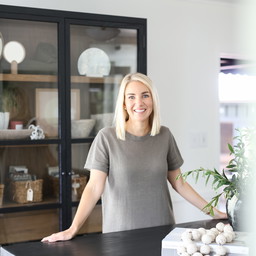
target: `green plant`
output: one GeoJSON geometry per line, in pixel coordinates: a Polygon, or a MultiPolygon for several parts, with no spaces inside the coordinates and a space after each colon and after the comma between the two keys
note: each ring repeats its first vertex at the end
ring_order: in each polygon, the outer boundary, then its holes
{"type": "Polygon", "coordinates": [[[206,180],[205,184],[207,185],[211,179],[212,181],[212,188],[218,193],[210,201],[202,210],[209,212],[212,216],[214,215],[213,208],[217,206],[218,203],[221,196],[224,195],[226,199],[231,199],[235,194],[238,198],[243,196],[244,191],[248,191],[248,190],[252,185],[252,183],[255,178],[255,171],[252,170],[256,168],[256,152],[255,148],[256,144],[256,128],[244,128],[242,129],[236,129],[238,135],[233,138],[233,147],[230,143],[228,146],[229,150],[232,157],[227,166],[220,173],[216,168],[210,169],[201,168],[185,172],[178,176],[177,179],[181,177],[185,180],[191,175],[195,178],[196,182],[198,181],[200,176],[204,177],[206,180]],[[221,187],[223,187],[222,192],[217,192],[221,187]]]}
{"type": "Polygon", "coordinates": [[[3,92],[2,103],[2,107],[3,111],[10,112],[15,111],[18,107],[17,99],[19,98],[19,92],[18,88],[14,87],[6,87],[8,88],[3,88],[3,92]]]}

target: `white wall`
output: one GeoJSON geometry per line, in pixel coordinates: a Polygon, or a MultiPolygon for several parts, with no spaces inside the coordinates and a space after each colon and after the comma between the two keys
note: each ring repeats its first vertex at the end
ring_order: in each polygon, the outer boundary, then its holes
{"type": "MultiPolygon", "coordinates": [[[[217,89],[219,66],[219,59],[221,54],[244,55],[246,51],[238,38],[243,24],[238,14],[241,7],[236,1],[204,0],[160,0],[156,1],[138,0],[121,1],[117,0],[71,0],[45,0],[41,1],[31,0],[0,0],[1,4],[64,10],[146,18],[148,22],[148,73],[157,86],[161,102],[162,122],[173,131],[185,161],[183,171],[201,167],[218,167],[219,147],[218,93],[217,89]],[[194,140],[202,135],[206,138],[206,144],[202,147],[195,145],[194,140]]],[[[196,209],[192,207],[173,192],[173,199],[177,222],[183,222],[201,219],[206,217],[196,209]]],[[[209,199],[212,195],[211,190],[205,188],[202,181],[196,188],[202,195],[209,199]]]]}

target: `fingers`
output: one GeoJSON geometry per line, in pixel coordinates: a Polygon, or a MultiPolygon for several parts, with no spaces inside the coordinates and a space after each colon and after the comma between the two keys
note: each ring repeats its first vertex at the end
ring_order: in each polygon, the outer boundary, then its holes
{"type": "Polygon", "coordinates": [[[52,234],[52,235],[45,237],[40,241],[43,242],[55,242],[61,240],[59,239],[58,238],[57,234],[52,234]]]}

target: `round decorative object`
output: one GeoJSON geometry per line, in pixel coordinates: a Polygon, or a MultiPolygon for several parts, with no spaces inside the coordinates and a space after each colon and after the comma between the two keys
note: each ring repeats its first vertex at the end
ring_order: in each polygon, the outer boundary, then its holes
{"type": "Polygon", "coordinates": [[[222,231],[227,232],[233,232],[233,227],[229,224],[228,224],[224,226],[224,230],[222,231]]]}
{"type": "Polygon", "coordinates": [[[3,53],[4,58],[10,63],[11,63],[14,61],[18,63],[20,63],[24,60],[25,56],[25,50],[24,46],[20,43],[16,41],[11,41],[7,43],[4,48],[3,53]]]}
{"type": "Polygon", "coordinates": [[[211,250],[211,247],[210,246],[205,244],[206,245],[202,245],[200,248],[200,252],[205,255],[206,254],[210,254],[211,250]]]}
{"type": "Polygon", "coordinates": [[[219,230],[221,233],[224,229],[225,224],[221,222],[219,222],[219,224],[218,222],[216,226],[217,230],[219,230]]]}
{"type": "Polygon", "coordinates": [[[216,238],[216,243],[220,245],[222,245],[226,243],[227,241],[226,242],[226,238],[223,234],[219,234],[216,238]]]}
{"type": "Polygon", "coordinates": [[[78,71],[80,75],[84,75],[92,77],[99,77],[108,76],[110,71],[111,65],[108,55],[102,50],[98,48],[90,48],[82,52],[78,59],[78,71]]]}
{"type": "Polygon", "coordinates": [[[0,58],[1,60],[3,50],[4,42],[3,37],[1,31],[0,34],[0,58]]]}
{"type": "Polygon", "coordinates": [[[187,250],[188,254],[192,254],[196,252],[197,252],[198,249],[196,244],[195,243],[191,243],[187,245],[187,250]]]}
{"type": "Polygon", "coordinates": [[[210,235],[204,234],[203,236],[202,234],[201,241],[205,244],[210,244],[212,241],[212,236],[210,235]]]}

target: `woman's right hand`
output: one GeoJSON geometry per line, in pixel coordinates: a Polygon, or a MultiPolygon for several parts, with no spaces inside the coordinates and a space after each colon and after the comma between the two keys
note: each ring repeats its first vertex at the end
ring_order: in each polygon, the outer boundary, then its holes
{"type": "Polygon", "coordinates": [[[72,239],[74,235],[73,236],[73,232],[69,229],[63,231],[62,232],[54,233],[52,235],[45,237],[40,241],[43,242],[48,242],[50,243],[60,241],[64,241],[72,239]]]}

